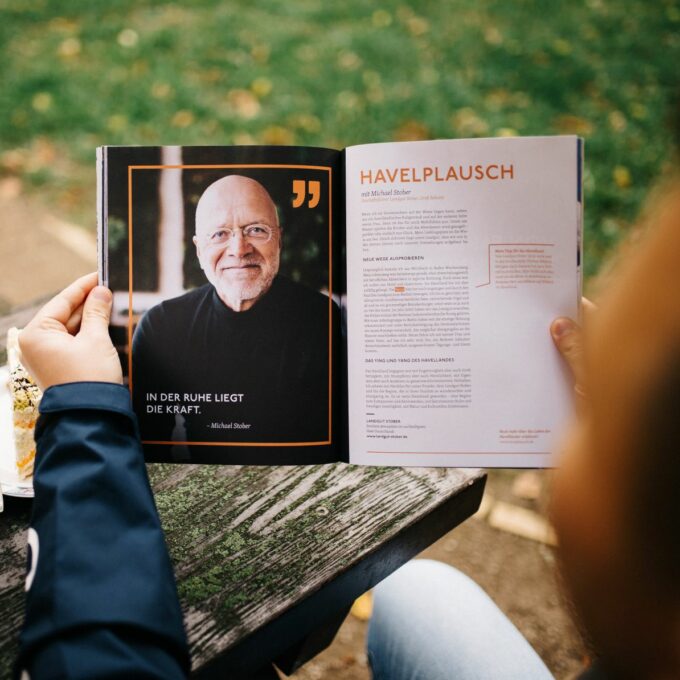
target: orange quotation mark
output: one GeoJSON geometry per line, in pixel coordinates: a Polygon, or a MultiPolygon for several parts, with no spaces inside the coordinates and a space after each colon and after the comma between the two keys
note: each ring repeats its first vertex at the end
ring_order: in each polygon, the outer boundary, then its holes
{"type": "Polygon", "coordinates": [[[308,192],[310,197],[308,203],[308,208],[314,208],[318,205],[320,198],[320,181],[293,180],[293,192],[294,196],[293,203],[293,208],[298,208],[302,206],[304,202],[308,192]]]}

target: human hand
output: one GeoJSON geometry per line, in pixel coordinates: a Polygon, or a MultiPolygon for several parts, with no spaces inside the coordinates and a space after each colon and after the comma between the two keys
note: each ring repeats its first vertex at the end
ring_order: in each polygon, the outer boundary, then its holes
{"type": "MultiPolygon", "coordinates": [[[[561,317],[554,320],[550,327],[551,336],[556,347],[566,362],[571,372],[574,383],[574,391],[581,399],[587,395],[587,377],[585,373],[583,357],[583,333],[580,325],[570,318],[561,317]]],[[[582,297],[582,309],[585,317],[589,316],[596,310],[596,306],[588,299],[582,297]]]]}
{"type": "Polygon", "coordinates": [[[112,301],[112,291],[102,286],[97,286],[97,273],[92,273],[78,279],[47,303],[19,334],[19,344],[23,364],[43,391],[52,385],[82,381],[123,383],[122,372],[117,353],[109,337],[108,330],[112,301]]]}

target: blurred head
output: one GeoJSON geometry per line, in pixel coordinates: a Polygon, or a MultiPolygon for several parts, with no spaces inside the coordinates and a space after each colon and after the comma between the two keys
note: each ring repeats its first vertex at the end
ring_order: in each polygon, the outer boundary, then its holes
{"type": "Polygon", "coordinates": [[[267,293],[279,269],[281,242],[281,233],[276,208],[270,196],[263,186],[255,180],[240,175],[232,175],[222,178],[210,185],[201,196],[196,209],[196,228],[193,240],[201,267],[222,301],[234,311],[244,311],[249,309],[267,293]]]}
{"type": "Polygon", "coordinates": [[[656,216],[654,228],[609,291],[586,331],[585,343],[588,413],[570,435],[555,488],[553,514],[560,539],[562,564],[566,580],[585,625],[603,659],[623,678],[680,678],[680,190],[671,194],[656,216]]]}

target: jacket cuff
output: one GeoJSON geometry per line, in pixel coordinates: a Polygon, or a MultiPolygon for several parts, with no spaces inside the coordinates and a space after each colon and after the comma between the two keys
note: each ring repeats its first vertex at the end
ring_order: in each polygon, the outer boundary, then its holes
{"type": "Polygon", "coordinates": [[[49,387],[43,395],[39,408],[41,414],[54,413],[67,410],[101,410],[110,411],[134,418],[129,390],[121,384],[103,382],[73,382],[49,387]]]}

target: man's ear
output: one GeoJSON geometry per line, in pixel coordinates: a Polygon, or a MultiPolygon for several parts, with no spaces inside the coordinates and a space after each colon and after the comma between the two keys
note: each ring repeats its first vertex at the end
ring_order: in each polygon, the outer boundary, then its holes
{"type": "Polygon", "coordinates": [[[197,237],[195,234],[192,238],[193,243],[196,249],[196,253],[200,263],[201,253],[201,252],[197,237]]]}

